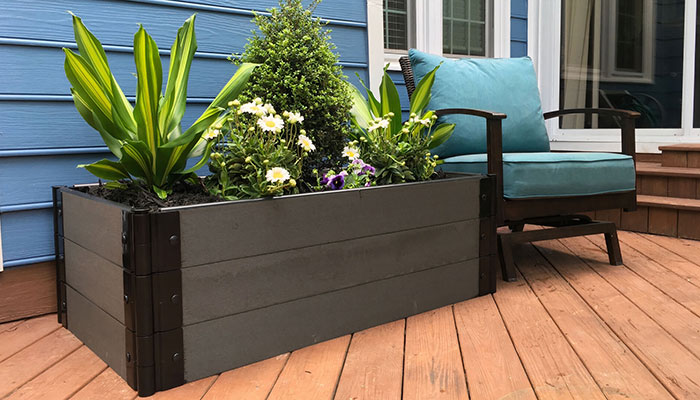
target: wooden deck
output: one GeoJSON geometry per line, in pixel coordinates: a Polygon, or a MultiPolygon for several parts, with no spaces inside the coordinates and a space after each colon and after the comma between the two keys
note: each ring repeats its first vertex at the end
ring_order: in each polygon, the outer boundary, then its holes
{"type": "MultiPolygon", "coordinates": [[[[543,242],[518,248],[515,255],[521,280],[514,283],[500,282],[496,293],[339,338],[156,394],[155,399],[339,399],[588,399],[700,399],[700,242],[671,238],[619,232],[626,267],[608,266],[602,236],[543,242]]],[[[134,399],[137,395],[96,356],[55,322],[55,314],[32,319],[0,325],[0,399],[134,399]]]]}

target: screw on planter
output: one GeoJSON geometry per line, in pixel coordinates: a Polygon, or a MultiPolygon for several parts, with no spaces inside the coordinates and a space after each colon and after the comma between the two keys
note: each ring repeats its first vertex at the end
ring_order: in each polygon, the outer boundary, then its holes
{"type": "Polygon", "coordinates": [[[487,195],[485,194],[481,194],[481,200],[485,201],[487,199],[487,195]]]}
{"type": "Polygon", "coordinates": [[[125,303],[129,303],[129,297],[126,293],[124,296],[124,301],[125,303]]]}
{"type": "Polygon", "coordinates": [[[127,243],[127,233],[122,233],[122,237],[121,238],[123,244],[127,243]]]}
{"type": "Polygon", "coordinates": [[[131,355],[128,351],[126,354],[126,361],[129,362],[131,361],[131,355]]]}
{"type": "Polygon", "coordinates": [[[175,304],[179,304],[180,300],[180,296],[178,294],[174,294],[173,296],[172,294],[171,300],[170,298],[171,303],[175,304]]]}
{"type": "Polygon", "coordinates": [[[182,358],[181,354],[177,352],[173,354],[172,359],[175,362],[179,362],[182,358]]]}
{"type": "Polygon", "coordinates": [[[57,213],[60,217],[62,214],[62,209],[59,208],[57,211],[57,213]]]}
{"type": "Polygon", "coordinates": [[[487,238],[487,237],[486,233],[481,233],[480,237],[482,240],[487,238]]]}
{"type": "Polygon", "coordinates": [[[169,241],[171,245],[176,245],[179,239],[177,235],[172,235],[171,237],[170,235],[169,241]]]}
{"type": "Polygon", "coordinates": [[[61,304],[61,309],[62,311],[66,311],[67,309],[67,305],[65,301],[62,301],[61,304]]]}
{"type": "Polygon", "coordinates": [[[60,261],[63,261],[65,257],[63,254],[60,254],[58,257],[60,261]]]}

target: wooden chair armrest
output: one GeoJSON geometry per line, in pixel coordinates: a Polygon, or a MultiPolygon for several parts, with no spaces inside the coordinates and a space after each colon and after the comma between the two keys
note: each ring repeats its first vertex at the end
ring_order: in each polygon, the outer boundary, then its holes
{"type": "Polygon", "coordinates": [[[457,108],[451,109],[444,109],[436,110],[435,113],[438,117],[445,115],[452,114],[459,114],[476,116],[481,117],[488,119],[503,119],[507,118],[506,114],[484,110],[473,109],[457,108]]]}
{"type": "Polygon", "coordinates": [[[483,110],[457,108],[459,109],[443,109],[434,111],[437,116],[441,116],[451,114],[460,114],[481,117],[486,119],[487,147],[487,168],[488,174],[496,176],[496,192],[497,198],[496,217],[499,222],[503,219],[503,169],[502,134],[502,120],[507,118],[507,114],[483,110]]]}
{"type": "Polygon", "coordinates": [[[544,120],[570,114],[599,114],[616,116],[621,118],[621,137],[622,153],[630,156],[634,159],[636,154],[635,131],[635,119],[639,118],[641,114],[633,111],[617,109],[597,108],[584,108],[580,109],[565,109],[544,113],[544,120]]]}

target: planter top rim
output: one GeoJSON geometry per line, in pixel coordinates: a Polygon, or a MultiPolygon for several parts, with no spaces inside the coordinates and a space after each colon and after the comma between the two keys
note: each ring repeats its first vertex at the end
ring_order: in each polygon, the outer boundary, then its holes
{"type": "Polygon", "coordinates": [[[472,179],[484,178],[487,175],[453,172],[449,172],[446,178],[433,180],[367,187],[339,190],[335,191],[313,192],[262,198],[212,202],[159,208],[155,211],[147,208],[137,208],[109,200],[77,190],[77,188],[87,187],[97,185],[95,184],[81,184],[70,186],[60,186],[61,190],[69,192],[78,196],[106,203],[110,205],[115,206],[127,211],[131,211],[137,213],[153,213],[182,210],[194,208],[218,206],[229,205],[235,203],[243,203],[267,201],[279,199],[287,199],[298,198],[317,195],[336,195],[361,191],[375,190],[379,190],[396,187],[408,187],[417,185],[436,184],[454,181],[472,179]]]}

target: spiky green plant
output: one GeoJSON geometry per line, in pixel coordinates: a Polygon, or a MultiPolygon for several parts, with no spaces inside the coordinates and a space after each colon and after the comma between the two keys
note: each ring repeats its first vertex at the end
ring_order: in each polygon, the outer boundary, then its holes
{"type": "Polygon", "coordinates": [[[164,95],[162,91],[162,67],[157,44],[141,25],[134,37],[134,57],[138,82],[135,107],[130,104],[112,74],[102,45],[77,16],[73,15],[73,26],[79,54],[65,48],[65,73],[72,86],[71,91],[77,109],[88,124],[98,131],[117,161],[105,159],[86,165],[79,165],[98,177],[110,181],[131,180],[162,198],[167,197],[174,184],[188,177],[207,162],[211,146],[201,135],[216,122],[227,103],[237,97],[243,89],[256,65],[243,63],[214,100],[192,126],[183,132],[180,124],[185,111],[190,68],[197,45],[194,28],[195,14],[188,18],[179,30],[171,49],[168,77],[164,95]],[[187,168],[189,158],[200,158],[194,166],[187,168]]]}

